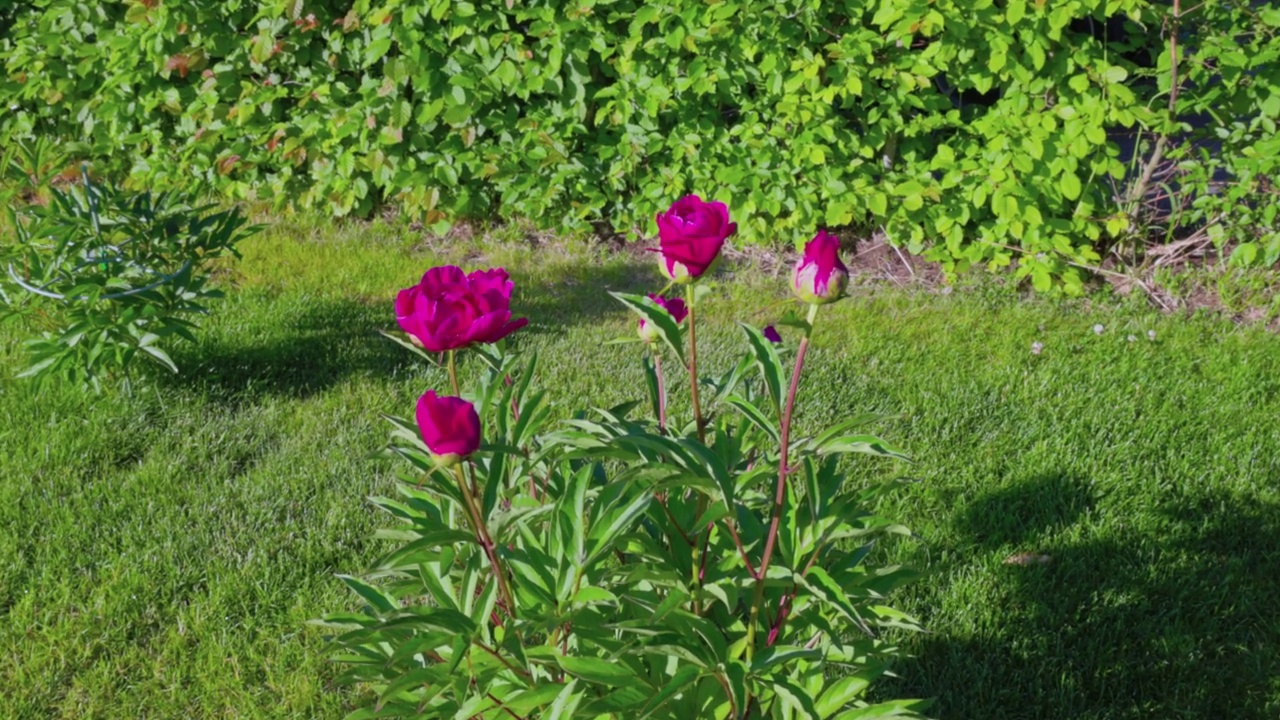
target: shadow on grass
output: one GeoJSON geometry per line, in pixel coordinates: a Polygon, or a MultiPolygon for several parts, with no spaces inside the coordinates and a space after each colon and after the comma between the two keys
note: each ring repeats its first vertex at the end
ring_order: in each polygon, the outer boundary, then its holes
{"type": "MultiPolygon", "coordinates": [[[[1108,718],[1189,717],[1276,718],[1280,710],[1280,505],[1243,497],[1208,493],[1169,501],[1148,528],[1114,531],[1113,538],[1037,546],[1052,559],[1045,564],[1002,565],[996,571],[1000,609],[978,608],[967,611],[986,616],[972,637],[946,638],[946,628],[932,627],[936,634],[911,644],[916,658],[898,668],[905,680],[891,688],[895,695],[937,697],[933,711],[941,718],[1108,718]]],[[[1060,527],[1081,513],[1081,494],[1067,481],[1049,477],[981,498],[966,509],[959,524],[977,548],[1036,541],[1034,529],[1060,527]],[[1028,494],[1045,491],[1047,511],[1028,494]],[[1026,513],[1027,517],[1011,520],[1010,513],[1026,513]]]]}
{"type": "Polygon", "coordinates": [[[594,323],[607,316],[627,313],[625,309],[609,292],[641,294],[659,291],[665,282],[656,269],[656,264],[642,263],[640,259],[627,257],[605,260],[598,264],[550,263],[535,268],[531,278],[517,274],[513,310],[516,315],[530,318],[530,330],[538,333],[561,332],[564,326],[594,323]]]}
{"type": "Polygon", "coordinates": [[[181,348],[173,357],[183,372],[167,381],[201,388],[221,399],[246,399],[264,396],[304,398],[323,391],[351,377],[364,374],[389,376],[406,370],[417,361],[409,353],[377,333],[379,329],[394,327],[394,317],[388,325],[389,307],[348,300],[317,299],[300,301],[292,299],[269,324],[259,318],[248,321],[255,324],[238,337],[225,331],[217,338],[202,337],[198,345],[181,348]]]}
{"type": "MultiPolygon", "coordinates": [[[[327,299],[292,296],[269,300],[268,314],[256,307],[240,335],[224,330],[215,337],[204,333],[198,345],[175,348],[174,359],[183,372],[163,382],[203,388],[218,398],[240,400],[264,396],[304,398],[323,391],[352,377],[364,375],[389,377],[419,366],[422,361],[379,334],[379,330],[397,331],[391,295],[382,304],[349,299],[327,299]]],[[[530,325],[515,336],[516,343],[523,334],[560,334],[565,327],[593,323],[608,315],[627,312],[607,291],[642,293],[660,288],[661,279],[653,268],[628,257],[584,265],[552,262],[533,266],[526,275],[517,274],[513,310],[516,316],[530,318],[530,325]]],[[[230,316],[219,318],[224,325],[236,322],[230,316]]]]}
{"type": "Polygon", "coordinates": [[[1092,490],[1085,482],[1060,474],[1050,474],[1040,476],[993,491],[968,504],[960,511],[956,523],[959,533],[985,548],[990,548],[1030,541],[1044,533],[1060,530],[1074,524],[1093,504],[1092,490]]]}

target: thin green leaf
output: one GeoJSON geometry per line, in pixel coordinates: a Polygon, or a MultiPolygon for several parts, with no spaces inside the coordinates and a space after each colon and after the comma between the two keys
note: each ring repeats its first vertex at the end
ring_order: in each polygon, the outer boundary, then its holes
{"type": "Polygon", "coordinates": [[[775,415],[780,417],[783,398],[783,367],[775,346],[765,338],[760,330],[745,323],[739,323],[747,337],[749,344],[767,390],[774,403],[775,415]]]}
{"type": "Polygon", "coordinates": [[[698,667],[691,665],[683,665],[677,669],[659,691],[643,708],[638,719],[642,720],[658,710],[670,699],[690,684],[696,681],[700,676],[702,672],[698,667]]]}
{"type": "Polygon", "coordinates": [[[648,687],[647,683],[639,677],[624,663],[618,661],[586,656],[557,656],[556,661],[564,671],[574,676],[591,682],[613,687],[648,687]]]}
{"type": "Polygon", "coordinates": [[[737,395],[730,395],[725,401],[740,411],[747,420],[764,432],[776,444],[780,442],[780,433],[778,429],[765,415],[760,409],[745,399],[737,395]]]}
{"type": "Polygon", "coordinates": [[[770,685],[781,701],[796,713],[796,717],[811,720],[822,720],[814,704],[813,698],[803,689],[787,681],[773,681],[770,685]]]}
{"type": "Polygon", "coordinates": [[[370,585],[354,577],[346,575],[337,575],[339,579],[363,598],[376,610],[382,613],[390,613],[398,609],[398,605],[392,597],[381,590],[370,585]]]}
{"type": "Polygon", "coordinates": [[[648,323],[652,323],[657,328],[664,344],[673,351],[682,364],[686,363],[684,351],[682,334],[679,326],[669,312],[652,300],[644,296],[610,292],[613,297],[620,301],[648,323]]]}

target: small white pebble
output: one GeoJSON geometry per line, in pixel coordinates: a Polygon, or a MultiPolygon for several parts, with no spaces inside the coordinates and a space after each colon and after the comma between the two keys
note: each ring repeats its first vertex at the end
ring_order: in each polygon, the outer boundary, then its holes
{"type": "Polygon", "coordinates": [[[1149,341],[1156,341],[1156,330],[1149,330],[1147,334],[1149,341]]]}
{"type": "Polygon", "coordinates": [[[1133,335],[1129,335],[1126,340],[1131,343],[1136,342],[1137,338],[1133,335]]]}
{"type": "Polygon", "coordinates": [[[1044,346],[1042,342],[1037,341],[1032,343],[1031,350],[1032,354],[1039,355],[1042,351],[1044,346]]]}
{"type": "Polygon", "coordinates": [[[1093,328],[1093,332],[1098,335],[1102,335],[1105,329],[1102,324],[1096,324],[1093,328]]]}

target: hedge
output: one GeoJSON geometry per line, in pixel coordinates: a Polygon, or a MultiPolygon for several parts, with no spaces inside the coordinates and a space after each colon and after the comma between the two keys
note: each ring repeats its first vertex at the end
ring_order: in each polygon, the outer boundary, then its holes
{"type": "Polygon", "coordinates": [[[652,233],[654,212],[684,192],[698,192],[729,202],[740,222],[739,242],[788,243],[806,239],[816,226],[882,228],[892,242],[957,268],[1012,263],[1038,287],[1077,290],[1104,253],[1143,232],[1141,202],[1162,175],[1141,183],[1143,164],[1163,136],[1217,143],[1167,142],[1159,150],[1181,168],[1177,224],[1207,227],[1243,261],[1276,262],[1280,240],[1274,230],[1280,101],[1280,11],[1266,3],[1211,1],[1189,9],[1139,0],[667,0],[495,0],[347,0],[37,0],[0,10],[1,132],[7,138],[56,137],[71,152],[144,187],[204,183],[230,197],[365,215],[387,201],[432,224],[467,217],[527,217],[544,226],[609,228],[635,237],[652,233]],[[1170,108],[1171,38],[1180,39],[1176,103],[1170,108]],[[1121,154],[1120,134],[1143,132],[1132,162],[1121,154]],[[1211,192],[1226,173],[1230,192],[1211,192]]]}

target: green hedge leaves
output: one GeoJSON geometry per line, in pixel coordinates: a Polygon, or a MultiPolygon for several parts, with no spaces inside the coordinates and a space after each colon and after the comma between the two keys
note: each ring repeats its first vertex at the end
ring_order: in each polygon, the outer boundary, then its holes
{"type": "MultiPolygon", "coordinates": [[[[1134,176],[1109,133],[1119,128],[1165,129],[1169,72],[1160,28],[1168,26],[1170,7],[1141,0],[881,0],[877,1],[677,0],[651,3],[621,0],[455,2],[447,0],[229,0],[221,2],[39,0],[0,12],[1,132],[59,137],[86,158],[150,187],[206,183],[229,196],[364,215],[386,201],[432,223],[467,217],[525,217],[558,229],[604,226],[635,236],[653,232],[652,215],[672,197],[694,191],[726,201],[740,218],[742,242],[793,243],[808,238],[817,225],[884,229],[891,241],[959,269],[975,264],[1002,266],[1019,257],[1019,273],[1045,289],[1058,280],[1078,289],[1081,265],[1097,264],[1103,247],[1132,231],[1116,189],[1134,176]]],[[[1217,111],[1214,131],[1256,155],[1277,115],[1275,25],[1236,4],[1207,3],[1181,24],[1211,29],[1218,41],[1247,25],[1252,55],[1203,41],[1206,62],[1185,61],[1183,96],[1217,111]]],[[[1247,163],[1235,172],[1262,177],[1267,168],[1247,163]]]]}

